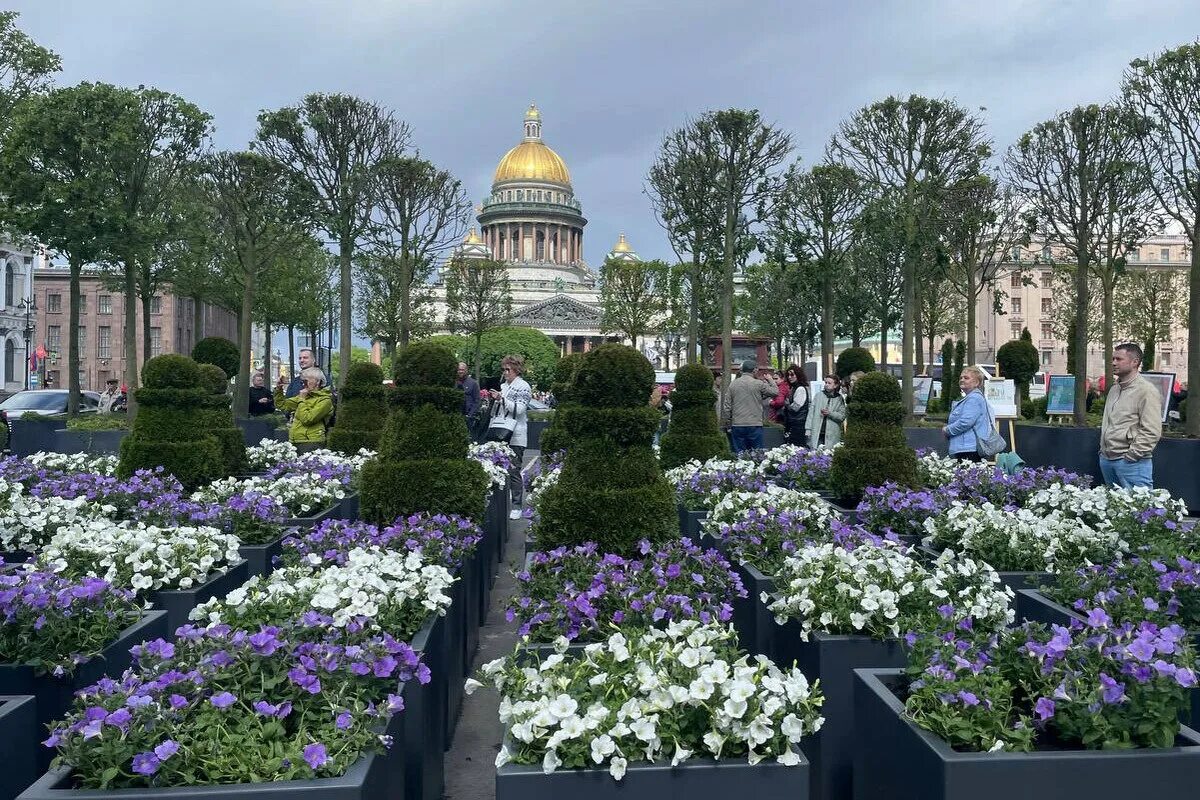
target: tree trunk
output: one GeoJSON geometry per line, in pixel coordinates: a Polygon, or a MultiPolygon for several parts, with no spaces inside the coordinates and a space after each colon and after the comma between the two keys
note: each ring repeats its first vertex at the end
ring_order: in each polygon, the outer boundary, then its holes
{"type": "MultiPolygon", "coordinates": [[[[734,275],[735,242],[737,219],[737,208],[733,197],[726,197],[726,206],[722,298],[722,371],[721,388],[722,398],[725,397],[731,379],[734,275]]],[[[727,176],[726,180],[731,180],[731,176],[727,176]]]]}
{"type": "Polygon", "coordinates": [[[195,341],[193,345],[204,337],[204,307],[202,298],[198,295],[192,296],[193,308],[193,333],[195,341]]]}
{"type": "Polygon", "coordinates": [[[914,375],[921,374],[924,372],[924,362],[923,345],[925,337],[925,320],[924,315],[918,307],[914,312],[913,349],[913,355],[914,375]]]}
{"type": "Polygon", "coordinates": [[[834,374],[834,277],[826,268],[822,289],[822,342],[821,346],[823,375],[834,374]]]}
{"type": "Polygon", "coordinates": [[[151,309],[152,295],[143,287],[140,298],[140,302],[142,314],[142,340],[143,364],[152,357],[151,342],[151,309]]]}
{"type": "Polygon", "coordinates": [[[127,399],[128,418],[132,424],[136,412],[136,404],[134,392],[138,385],[138,373],[137,340],[138,336],[137,315],[138,306],[136,265],[132,257],[127,257],[124,261],[124,291],[125,319],[124,323],[125,369],[125,381],[128,390],[127,399]]]}
{"type": "Polygon", "coordinates": [[[264,384],[267,388],[271,386],[272,366],[271,350],[272,328],[270,323],[264,323],[264,345],[265,353],[263,363],[264,384]]]}
{"type": "Polygon", "coordinates": [[[1115,288],[1115,278],[1110,269],[1102,283],[1102,332],[1104,365],[1105,387],[1111,386],[1113,377],[1112,368],[1112,362],[1114,342],[1113,325],[1113,307],[1115,288]]]}
{"type": "MultiPolygon", "coordinates": [[[[481,348],[482,330],[477,329],[475,333],[474,352],[473,356],[474,368],[474,375],[477,382],[480,381],[481,365],[481,348]]],[[[393,369],[395,369],[394,362],[393,363],[393,369]]]]}
{"type": "Polygon", "coordinates": [[[292,323],[287,326],[288,350],[289,355],[288,368],[288,376],[290,380],[295,370],[296,360],[295,327],[292,323]]]}
{"type": "Polygon", "coordinates": [[[1188,379],[1189,396],[1187,400],[1187,417],[1185,429],[1189,436],[1200,437],[1200,218],[1196,218],[1191,233],[1191,262],[1189,271],[1188,334],[1188,344],[1189,362],[1187,375],[1188,379]]]}
{"type": "Polygon", "coordinates": [[[902,400],[906,422],[911,422],[913,414],[913,385],[914,337],[916,302],[916,289],[915,280],[916,264],[915,243],[916,236],[915,225],[915,211],[911,208],[913,187],[907,187],[910,193],[907,204],[905,220],[906,244],[902,269],[903,303],[902,336],[902,400]]]}
{"type": "Polygon", "coordinates": [[[411,297],[412,271],[407,262],[407,257],[403,255],[401,263],[400,288],[400,346],[407,346],[410,340],[411,318],[411,297]]]}
{"type": "Polygon", "coordinates": [[[888,366],[888,328],[885,324],[881,322],[880,333],[880,367],[884,368],[888,366]]]}
{"type": "Polygon", "coordinates": [[[340,242],[340,308],[339,321],[340,325],[339,360],[339,372],[338,389],[343,387],[351,360],[352,341],[351,314],[352,292],[352,258],[354,242],[352,237],[344,234],[340,242]]]}
{"type": "Polygon", "coordinates": [[[1146,339],[1143,349],[1142,371],[1150,371],[1154,370],[1154,366],[1156,355],[1156,336],[1152,335],[1146,339]]]}
{"type": "Polygon", "coordinates": [[[243,272],[243,287],[241,308],[238,317],[238,342],[240,357],[240,364],[235,384],[233,400],[233,413],[236,418],[244,418],[248,416],[249,400],[248,391],[250,382],[251,360],[251,345],[254,296],[256,288],[256,273],[254,268],[256,255],[254,245],[247,245],[243,263],[253,266],[243,272]]]}
{"type": "MultiPolygon", "coordinates": [[[[1083,246],[1077,259],[1077,268],[1075,278],[1076,299],[1074,340],[1072,346],[1075,352],[1075,398],[1073,419],[1075,426],[1084,426],[1086,422],[1086,389],[1088,337],[1087,332],[1088,284],[1089,260],[1085,245],[1083,246]]],[[[1111,385],[1106,382],[1106,389],[1111,385]]]]}
{"type": "Polygon", "coordinates": [[[391,374],[384,377],[389,377],[395,379],[397,344],[395,340],[389,340],[385,342],[385,353],[389,360],[389,370],[391,374]]]}
{"type": "Polygon", "coordinates": [[[978,291],[975,270],[974,267],[966,270],[967,289],[966,298],[966,330],[965,334],[967,353],[972,364],[978,363],[979,359],[977,351],[976,332],[976,303],[978,291]]]}
{"type": "Polygon", "coordinates": [[[691,270],[689,301],[688,339],[689,346],[686,364],[697,363],[698,355],[703,345],[699,342],[699,316],[700,292],[699,285],[701,269],[699,240],[697,240],[696,248],[693,252],[693,258],[691,270]]]}
{"type": "MultiPolygon", "coordinates": [[[[71,260],[70,266],[68,346],[68,357],[67,361],[68,377],[68,393],[67,416],[70,420],[78,415],[81,393],[79,377],[79,351],[78,347],[79,303],[81,294],[80,279],[83,262],[79,260],[71,260]]],[[[129,390],[132,397],[132,385],[129,390]]]]}

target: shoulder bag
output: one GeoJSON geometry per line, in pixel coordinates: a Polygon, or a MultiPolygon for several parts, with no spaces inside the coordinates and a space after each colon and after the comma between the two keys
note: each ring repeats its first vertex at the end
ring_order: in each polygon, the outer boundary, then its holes
{"type": "Polygon", "coordinates": [[[985,412],[988,422],[988,433],[982,440],[978,434],[975,426],[971,427],[976,439],[976,452],[982,458],[990,460],[999,454],[1004,452],[1007,447],[1007,442],[994,427],[990,412],[990,408],[984,396],[985,412]]]}

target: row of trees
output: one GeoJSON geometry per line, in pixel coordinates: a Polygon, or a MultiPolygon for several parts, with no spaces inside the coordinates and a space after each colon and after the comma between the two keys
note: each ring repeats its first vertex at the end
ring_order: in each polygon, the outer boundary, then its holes
{"type": "MultiPolygon", "coordinates": [[[[1010,252],[1035,242],[1065,256],[1042,263],[1062,284],[1055,300],[1072,322],[1071,359],[1084,370],[1091,333],[1103,343],[1107,365],[1116,332],[1153,345],[1178,318],[1179,279],[1129,266],[1129,249],[1172,220],[1190,239],[1191,264],[1188,279],[1189,383],[1200,375],[1200,251],[1200,44],[1191,44],[1131,63],[1117,99],[1108,104],[1076,107],[1034,127],[998,158],[980,115],[949,99],[890,97],[859,110],[841,124],[826,146],[824,161],[808,169],[789,162],[792,138],[751,111],[733,109],[707,113],[667,135],[647,179],[647,191],[681,263],[672,276],[684,300],[668,302],[667,317],[686,317],[689,361],[695,360],[704,335],[720,330],[727,355],[735,320],[734,280],[741,272],[747,282],[741,324],[772,336],[782,354],[785,340],[804,346],[819,339],[824,364],[831,370],[834,338],[842,334],[859,342],[866,331],[880,330],[885,348],[888,334],[899,325],[906,402],[911,404],[911,380],[944,334],[965,332],[967,353],[975,354],[975,308],[986,290],[1000,303],[1006,296],[996,279],[1013,271],[1030,281],[1033,261],[1012,266],[1010,252]],[[765,256],[762,264],[746,266],[755,251],[765,256]]],[[[1079,374],[1077,410],[1082,423],[1084,375],[1079,374]]],[[[1200,433],[1200,414],[1191,414],[1191,433],[1200,433]]]]}

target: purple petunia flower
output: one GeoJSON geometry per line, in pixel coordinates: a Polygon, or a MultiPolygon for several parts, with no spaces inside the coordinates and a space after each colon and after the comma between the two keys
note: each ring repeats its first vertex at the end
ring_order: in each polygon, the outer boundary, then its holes
{"type": "Polygon", "coordinates": [[[1055,712],[1055,704],[1053,700],[1045,697],[1040,697],[1035,704],[1034,711],[1039,721],[1044,722],[1052,717],[1055,712]]]}
{"type": "Polygon", "coordinates": [[[326,764],[329,759],[324,745],[320,743],[313,743],[305,746],[303,750],[303,758],[313,770],[315,770],[326,764]]]}
{"type": "Polygon", "coordinates": [[[236,696],[231,693],[226,691],[217,694],[210,698],[210,703],[215,707],[222,710],[230,706],[237,701],[236,696]]]}
{"type": "Polygon", "coordinates": [[[152,752],[145,752],[134,755],[131,763],[132,771],[138,774],[147,776],[154,775],[158,770],[161,765],[159,758],[152,752]]]}

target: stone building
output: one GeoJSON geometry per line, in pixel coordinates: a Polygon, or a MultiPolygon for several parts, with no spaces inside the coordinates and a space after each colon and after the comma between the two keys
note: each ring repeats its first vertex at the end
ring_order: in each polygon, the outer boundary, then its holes
{"type": "Polygon", "coordinates": [[[7,393],[19,391],[26,386],[29,343],[32,339],[38,311],[33,307],[32,283],[30,279],[40,255],[35,250],[8,243],[0,244],[0,261],[3,265],[3,284],[0,288],[0,339],[3,343],[3,356],[0,360],[0,389],[7,393]]]}

